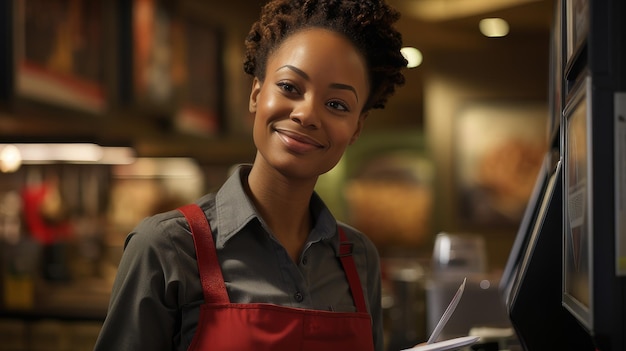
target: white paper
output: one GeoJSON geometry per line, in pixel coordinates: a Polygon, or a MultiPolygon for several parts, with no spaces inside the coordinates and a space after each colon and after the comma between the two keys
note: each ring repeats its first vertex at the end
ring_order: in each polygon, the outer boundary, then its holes
{"type": "Polygon", "coordinates": [[[436,342],[441,332],[455,310],[463,294],[466,282],[466,278],[465,278],[455,294],[452,300],[444,312],[441,318],[433,330],[426,344],[431,344],[436,342]]]}
{"type": "Polygon", "coordinates": [[[453,350],[476,343],[480,338],[479,336],[464,336],[443,341],[437,342],[431,344],[419,345],[409,349],[401,350],[404,351],[440,351],[453,350]]]}

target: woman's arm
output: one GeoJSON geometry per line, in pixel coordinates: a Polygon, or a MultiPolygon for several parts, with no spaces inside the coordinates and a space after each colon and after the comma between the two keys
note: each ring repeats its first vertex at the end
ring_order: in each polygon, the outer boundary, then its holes
{"type": "Polygon", "coordinates": [[[129,234],[115,280],[109,305],[108,313],[95,346],[95,351],[118,351],[133,350],[170,351],[174,349],[173,341],[178,315],[178,295],[179,283],[173,279],[170,271],[177,261],[176,253],[167,235],[156,229],[152,218],[140,224],[138,232],[129,234]]]}

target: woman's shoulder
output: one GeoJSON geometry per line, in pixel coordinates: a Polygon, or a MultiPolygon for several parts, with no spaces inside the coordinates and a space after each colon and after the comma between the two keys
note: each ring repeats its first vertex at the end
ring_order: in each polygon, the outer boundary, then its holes
{"type": "Polygon", "coordinates": [[[161,247],[170,245],[172,236],[179,236],[185,233],[185,229],[184,225],[185,221],[184,216],[178,210],[174,209],[169,211],[156,214],[147,217],[140,221],[132,231],[127,235],[125,243],[125,248],[131,245],[135,247],[161,247]]]}
{"type": "Polygon", "coordinates": [[[359,230],[343,222],[339,221],[337,223],[339,227],[343,230],[346,235],[347,239],[355,245],[355,249],[362,248],[369,255],[373,255],[378,258],[378,252],[377,248],[374,244],[369,237],[359,230]]]}
{"type": "MultiPolygon", "coordinates": [[[[159,245],[157,246],[177,244],[181,240],[186,241],[191,238],[191,233],[187,221],[182,213],[176,208],[167,211],[151,215],[141,220],[131,232],[127,235],[125,247],[131,241],[139,241],[143,246],[159,245]]],[[[208,194],[194,202],[205,212],[210,211],[214,198],[214,194],[208,194]]]]}

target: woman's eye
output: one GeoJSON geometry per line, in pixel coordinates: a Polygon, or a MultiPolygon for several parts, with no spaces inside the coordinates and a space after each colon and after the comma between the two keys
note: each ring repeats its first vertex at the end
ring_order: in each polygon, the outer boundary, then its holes
{"type": "Polygon", "coordinates": [[[290,93],[297,93],[297,90],[295,86],[286,82],[280,82],[276,84],[281,90],[290,93]]]}
{"type": "Polygon", "coordinates": [[[328,106],[336,110],[343,111],[349,111],[348,107],[344,104],[338,101],[331,101],[327,103],[328,106]]]}

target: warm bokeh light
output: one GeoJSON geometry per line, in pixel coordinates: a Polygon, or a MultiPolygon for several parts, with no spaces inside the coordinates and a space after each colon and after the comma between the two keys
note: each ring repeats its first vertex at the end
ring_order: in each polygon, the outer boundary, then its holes
{"type": "Polygon", "coordinates": [[[19,161],[18,169],[20,164],[46,164],[58,162],[73,163],[118,164],[128,164],[134,162],[135,157],[135,153],[133,149],[129,147],[105,147],[91,143],[47,143],[43,144],[35,143],[25,143],[21,144],[0,144],[0,165],[3,169],[9,164],[13,164],[19,161]]]}
{"type": "Polygon", "coordinates": [[[409,68],[413,68],[417,67],[421,64],[423,60],[423,56],[421,52],[416,48],[412,47],[405,47],[401,49],[402,56],[403,55],[408,62],[407,67],[409,68]]]}
{"type": "Polygon", "coordinates": [[[20,167],[22,163],[22,158],[21,154],[19,150],[16,146],[8,144],[10,145],[0,146],[0,172],[9,173],[17,171],[20,167]]]}
{"type": "Polygon", "coordinates": [[[501,18],[484,18],[479,23],[479,28],[482,34],[488,37],[502,37],[506,36],[509,32],[509,26],[508,22],[501,18]]]}

